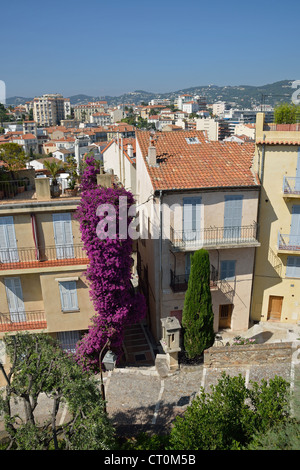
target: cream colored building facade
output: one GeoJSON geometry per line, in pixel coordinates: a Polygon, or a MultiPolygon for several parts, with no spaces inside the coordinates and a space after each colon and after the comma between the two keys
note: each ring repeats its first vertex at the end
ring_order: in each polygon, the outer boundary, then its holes
{"type": "Polygon", "coordinates": [[[254,283],[251,316],[253,321],[274,321],[284,323],[295,323],[300,321],[300,178],[300,125],[280,125],[264,124],[264,113],[258,113],[256,123],[256,143],[255,168],[261,181],[261,196],[259,210],[259,240],[261,245],[257,250],[255,265],[254,283]]]}
{"type": "MultiPolygon", "coordinates": [[[[0,210],[0,340],[6,334],[14,334],[19,331],[46,332],[58,339],[64,349],[72,351],[83,332],[87,331],[94,312],[89,296],[89,287],[85,276],[88,260],[82,246],[79,228],[79,222],[75,220],[74,215],[79,201],[79,197],[60,197],[51,199],[48,178],[35,179],[35,189],[31,190],[32,198],[21,197],[1,200],[0,210]]],[[[0,359],[5,365],[7,361],[4,353],[0,359]]]]}
{"type": "Polygon", "coordinates": [[[33,117],[38,126],[51,126],[59,124],[61,120],[65,119],[71,112],[70,101],[66,99],[60,94],[46,94],[39,97],[35,97],[33,100],[33,117]]]}
{"type": "MultiPolygon", "coordinates": [[[[137,269],[143,291],[147,299],[148,307],[148,323],[155,338],[159,340],[161,336],[161,319],[173,315],[181,321],[190,268],[190,254],[201,248],[206,248],[209,253],[211,268],[211,288],[214,318],[214,328],[216,332],[224,328],[234,331],[246,331],[249,326],[249,320],[255,250],[259,244],[256,237],[256,222],[260,187],[254,176],[252,187],[247,188],[242,186],[223,188],[221,179],[218,187],[178,188],[163,189],[168,177],[164,170],[163,159],[167,159],[168,149],[167,142],[163,143],[164,137],[159,136],[157,140],[164,152],[162,162],[155,154],[152,162],[147,156],[144,136],[137,132],[136,164],[137,174],[137,195],[138,213],[141,237],[138,241],[138,250],[137,269]],[[227,231],[225,224],[225,214],[228,207],[227,202],[237,202],[240,215],[239,228],[227,231]],[[184,228],[187,213],[191,210],[199,216],[195,229],[191,230],[195,236],[190,238],[189,229],[184,228]]],[[[171,166],[171,174],[178,171],[187,172],[184,163],[180,171],[182,156],[178,155],[179,167],[171,166]]],[[[176,136],[180,134],[188,137],[196,133],[178,130],[176,136]]],[[[199,140],[201,132],[197,133],[199,140]]],[[[206,145],[202,140],[201,146],[206,145]]]]}

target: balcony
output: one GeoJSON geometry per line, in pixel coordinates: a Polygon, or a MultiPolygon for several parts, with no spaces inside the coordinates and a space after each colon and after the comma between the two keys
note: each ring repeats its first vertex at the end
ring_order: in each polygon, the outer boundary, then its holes
{"type": "Polygon", "coordinates": [[[300,235],[282,234],[279,231],[278,238],[278,253],[293,254],[300,254],[300,235]]]}
{"type": "MultiPolygon", "coordinates": [[[[184,274],[176,275],[173,270],[170,270],[170,286],[174,293],[182,292],[186,291],[188,286],[189,274],[184,274]]],[[[210,275],[210,286],[211,290],[215,289],[217,288],[218,276],[218,272],[216,268],[212,265],[211,264],[210,275]]]]}
{"type": "Polygon", "coordinates": [[[47,324],[45,315],[45,311],[38,310],[37,311],[15,312],[0,313],[0,332],[22,331],[26,330],[43,329],[47,328],[47,324]]]}
{"type": "Polygon", "coordinates": [[[5,200],[17,199],[20,200],[28,199],[32,199],[35,191],[28,179],[22,180],[16,180],[0,181],[0,201],[5,200]]]}
{"type": "Polygon", "coordinates": [[[300,198],[300,177],[288,177],[284,176],[283,185],[283,197],[288,198],[300,198]]]}
{"type": "Polygon", "coordinates": [[[213,227],[192,231],[175,231],[172,226],[170,229],[170,240],[173,248],[177,251],[194,251],[201,248],[212,249],[242,247],[255,247],[260,246],[256,238],[257,236],[257,223],[253,221],[253,224],[248,226],[240,226],[225,228],[227,227],[213,227]]]}
{"type": "Polygon", "coordinates": [[[0,249],[0,271],[15,269],[24,269],[39,268],[76,265],[81,265],[88,264],[89,261],[85,252],[82,244],[73,244],[75,245],[53,246],[47,246],[31,247],[11,249],[0,249]]]}
{"type": "MultiPolygon", "coordinates": [[[[36,187],[27,179],[22,180],[0,181],[0,205],[9,203],[34,202],[41,200],[40,196],[37,192],[36,187]]],[[[80,198],[79,190],[77,187],[73,190],[70,190],[67,186],[67,179],[57,178],[59,185],[59,190],[56,195],[51,194],[51,188],[50,183],[48,178],[39,178],[36,180],[41,181],[42,179],[49,188],[49,200],[52,199],[55,201],[59,199],[66,198],[73,198],[77,199],[80,198]]]]}

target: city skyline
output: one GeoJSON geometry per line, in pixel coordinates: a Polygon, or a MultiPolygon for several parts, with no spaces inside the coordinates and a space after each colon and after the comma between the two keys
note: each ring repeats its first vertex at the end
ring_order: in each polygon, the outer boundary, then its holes
{"type": "Polygon", "coordinates": [[[65,96],[84,94],[95,96],[116,96],[137,90],[143,90],[155,93],[163,93],[200,85],[205,86],[212,84],[220,86],[261,85],[287,79],[300,79],[300,67],[296,60],[297,54],[297,21],[300,11],[300,5],[290,0],[283,5],[277,1],[271,3],[255,1],[251,3],[251,9],[234,0],[226,4],[219,1],[205,6],[197,1],[182,2],[166,0],[162,2],[152,1],[150,5],[131,0],[125,2],[90,1],[85,11],[78,1],[60,3],[54,0],[50,6],[33,0],[24,4],[19,1],[2,6],[3,23],[1,28],[3,37],[7,38],[5,53],[2,57],[0,68],[0,79],[6,82],[6,97],[17,96],[33,97],[48,93],[61,93],[65,96]],[[11,35],[12,23],[15,29],[11,35]]]}

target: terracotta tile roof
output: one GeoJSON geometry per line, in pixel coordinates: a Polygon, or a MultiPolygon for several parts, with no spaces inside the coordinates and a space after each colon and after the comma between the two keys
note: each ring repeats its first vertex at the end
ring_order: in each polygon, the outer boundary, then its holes
{"type": "Polygon", "coordinates": [[[287,140],[257,140],[256,143],[259,144],[277,145],[300,145],[300,140],[289,140],[285,139],[287,140]]]}
{"type": "Polygon", "coordinates": [[[152,183],[154,190],[161,190],[226,187],[260,186],[251,169],[255,148],[255,143],[219,142],[207,142],[202,131],[182,131],[159,133],[154,134],[154,139],[157,155],[157,166],[149,166],[147,160],[148,149],[150,141],[151,132],[136,130],[136,137],[152,183]],[[186,139],[196,137],[200,143],[189,144],[186,139]]]}

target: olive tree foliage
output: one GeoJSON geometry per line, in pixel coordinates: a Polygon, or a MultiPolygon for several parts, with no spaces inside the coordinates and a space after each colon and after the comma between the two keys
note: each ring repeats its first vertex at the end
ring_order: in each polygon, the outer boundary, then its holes
{"type": "Polygon", "coordinates": [[[5,377],[6,385],[0,396],[0,413],[5,425],[5,429],[9,439],[8,450],[38,450],[59,449],[59,443],[63,443],[63,448],[67,450],[108,450],[114,447],[114,430],[109,421],[104,409],[102,397],[95,378],[84,372],[71,356],[66,354],[59,346],[55,340],[46,334],[19,333],[15,336],[5,336],[4,341],[7,355],[9,356],[10,370],[6,373],[3,366],[0,368],[5,377]],[[43,397],[48,399],[49,406],[45,407],[42,420],[37,413],[39,400],[43,397]],[[67,419],[61,425],[58,419],[58,411],[63,411],[67,407],[67,419]]]}

